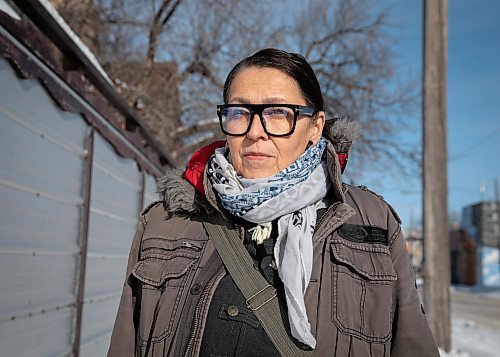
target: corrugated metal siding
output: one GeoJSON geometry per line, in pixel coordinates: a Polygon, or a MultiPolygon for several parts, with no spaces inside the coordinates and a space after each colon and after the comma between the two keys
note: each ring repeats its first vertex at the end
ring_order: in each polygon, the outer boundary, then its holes
{"type": "Polygon", "coordinates": [[[142,177],[134,161],[118,156],[114,150],[100,135],[96,134],[94,144],[94,152],[87,261],[80,355],[87,356],[105,355],[108,347],[112,328],[114,322],[123,284],[130,245],[136,229],[138,214],[142,205],[141,198],[141,189],[142,177]]]}
{"type": "MultiPolygon", "coordinates": [[[[0,59],[0,178],[0,356],[71,356],[75,332],[76,294],[78,283],[80,242],[82,220],[85,158],[85,142],[90,129],[81,116],[60,110],[37,81],[19,79],[6,61],[0,59]]],[[[80,350],[81,356],[102,356],[106,354],[123,284],[130,245],[136,228],[138,214],[143,205],[157,199],[155,179],[144,173],[144,191],[142,196],[142,174],[134,161],[120,157],[108,142],[95,132],[88,240],[80,350]]]]}
{"type": "Polygon", "coordinates": [[[6,62],[0,59],[0,182],[0,338],[1,354],[7,356],[50,356],[67,355],[71,353],[74,329],[75,281],[78,260],[82,196],[84,146],[88,128],[81,117],[59,110],[36,81],[19,80],[6,62]]]}
{"type": "Polygon", "coordinates": [[[73,323],[73,313],[68,309],[60,309],[62,310],[50,311],[42,315],[35,315],[29,318],[14,320],[1,327],[1,356],[14,356],[18,357],[25,356],[46,356],[48,357],[67,356],[71,355],[72,341],[70,334],[72,330],[68,327],[73,323]]]}
{"type": "Polygon", "coordinates": [[[145,207],[152,202],[158,200],[159,198],[158,194],[156,191],[156,180],[153,176],[146,174],[145,175],[145,181],[144,198],[143,207],[145,207]]]}

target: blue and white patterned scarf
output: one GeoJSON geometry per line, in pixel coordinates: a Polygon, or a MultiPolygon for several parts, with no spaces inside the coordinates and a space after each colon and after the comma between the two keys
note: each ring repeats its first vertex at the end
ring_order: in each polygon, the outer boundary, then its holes
{"type": "Polygon", "coordinates": [[[288,313],[292,335],[300,341],[314,348],[316,343],[315,339],[311,332],[305,306],[304,297],[311,275],[313,255],[312,237],[316,223],[318,209],[325,206],[322,201],[328,190],[330,182],[324,156],[326,145],[325,139],[321,138],[317,145],[311,146],[292,164],[272,177],[257,179],[248,179],[238,176],[234,168],[225,156],[225,148],[217,149],[208,166],[208,176],[225,209],[234,215],[257,224],[253,231],[252,237],[258,244],[271,235],[272,220],[278,219],[278,235],[274,250],[274,257],[279,275],[284,284],[288,313]]]}

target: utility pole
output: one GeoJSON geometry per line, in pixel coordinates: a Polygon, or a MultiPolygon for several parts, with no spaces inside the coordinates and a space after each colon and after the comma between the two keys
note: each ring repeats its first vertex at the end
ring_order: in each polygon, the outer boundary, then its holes
{"type": "Polygon", "coordinates": [[[447,154],[446,93],[447,39],[447,0],[424,0],[423,88],[423,201],[424,270],[424,300],[427,317],[437,345],[447,351],[451,349],[450,326],[450,297],[449,293],[450,277],[450,250],[448,219],[447,154]]]}

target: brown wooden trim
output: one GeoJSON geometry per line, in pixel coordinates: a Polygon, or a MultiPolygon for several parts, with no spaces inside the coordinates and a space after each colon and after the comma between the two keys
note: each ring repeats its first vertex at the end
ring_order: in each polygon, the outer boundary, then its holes
{"type": "Polygon", "coordinates": [[[78,357],[79,353],[82,322],[83,305],[85,282],[88,239],[89,225],[91,189],[92,180],[93,158],[94,136],[94,128],[90,128],[86,144],[86,160],[84,176],[84,182],[82,216],[80,243],[79,275],[77,291],[75,329],[73,349],[73,356],[78,357]]]}

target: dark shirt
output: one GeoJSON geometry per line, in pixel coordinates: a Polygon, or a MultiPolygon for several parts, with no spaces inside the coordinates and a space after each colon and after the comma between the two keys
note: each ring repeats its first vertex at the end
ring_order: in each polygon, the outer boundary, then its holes
{"type": "MultiPolygon", "coordinates": [[[[229,274],[227,274],[221,280],[216,290],[210,305],[201,347],[200,356],[215,356],[219,357],[225,356],[281,356],[278,352],[253,312],[246,307],[245,298],[229,274]]],[[[258,269],[268,282],[278,290],[278,295],[284,303],[284,294],[283,285],[276,270],[272,266],[274,244],[276,240],[276,234],[272,234],[272,236],[259,245],[252,241],[251,234],[248,230],[253,226],[244,223],[245,233],[244,244],[254,261],[254,267],[258,269]]],[[[272,232],[277,232],[277,227],[274,222],[272,232]]]]}
{"type": "MultiPolygon", "coordinates": [[[[216,357],[237,356],[241,357],[260,356],[281,356],[253,312],[246,307],[245,298],[229,274],[227,274],[221,280],[216,290],[210,305],[205,329],[201,346],[200,357],[216,357]]],[[[255,225],[240,221],[245,230],[244,244],[254,261],[254,267],[259,270],[266,280],[275,287],[281,303],[286,307],[286,303],[283,284],[273,263],[273,251],[277,236],[277,221],[273,221],[272,236],[259,245],[252,241],[251,233],[247,231],[255,225]]],[[[326,210],[322,209],[318,211],[318,221],[326,210]]]]}

